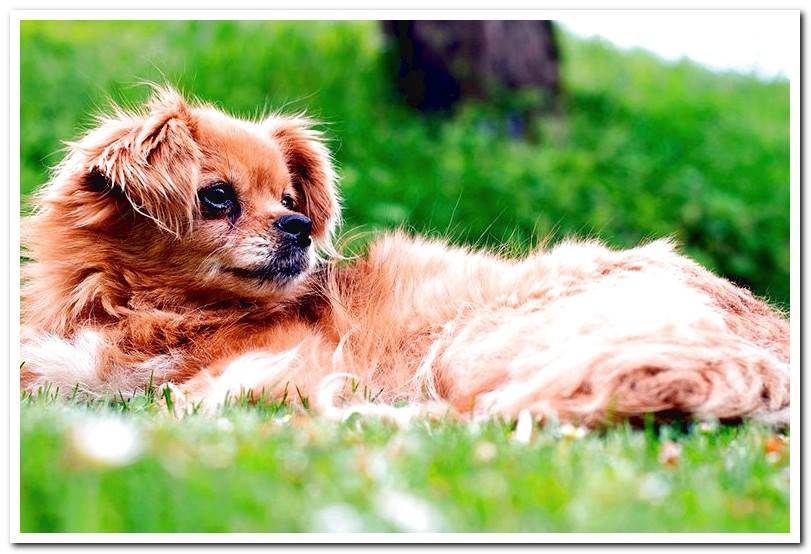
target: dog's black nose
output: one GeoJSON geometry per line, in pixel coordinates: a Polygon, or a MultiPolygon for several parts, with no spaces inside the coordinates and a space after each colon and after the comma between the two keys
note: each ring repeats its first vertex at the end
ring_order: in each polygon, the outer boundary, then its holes
{"type": "Polygon", "coordinates": [[[275,221],[275,226],[282,231],[283,234],[296,242],[300,246],[305,248],[311,244],[310,235],[312,228],[312,221],[307,217],[300,214],[294,214],[292,215],[286,215],[279,218],[275,221]]]}

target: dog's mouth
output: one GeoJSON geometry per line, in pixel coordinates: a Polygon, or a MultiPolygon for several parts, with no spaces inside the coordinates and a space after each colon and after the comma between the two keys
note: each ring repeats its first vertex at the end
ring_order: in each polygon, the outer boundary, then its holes
{"type": "Polygon", "coordinates": [[[306,251],[292,253],[282,256],[277,255],[267,263],[259,267],[250,268],[234,267],[224,267],[222,270],[243,279],[257,281],[263,284],[271,282],[278,284],[285,284],[293,280],[305,272],[309,268],[308,257],[306,251]]]}
{"type": "Polygon", "coordinates": [[[262,281],[262,282],[275,281],[287,281],[298,276],[304,271],[304,267],[298,266],[284,266],[280,267],[274,264],[269,266],[253,269],[230,267],[222,268],[227,272],[237,276],[241,278],[262,281]]]}

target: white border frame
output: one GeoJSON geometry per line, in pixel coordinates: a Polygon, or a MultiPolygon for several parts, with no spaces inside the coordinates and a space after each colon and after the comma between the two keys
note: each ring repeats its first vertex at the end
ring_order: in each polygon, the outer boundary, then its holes
{"type": "MultiPolygon", "coordinates": [[[[763,533],[432,533],[424,534],[349,533],[335,534],[301,533],[19,533],[20,468],[19,331],[20,171],[20,23],[24,20],[113,20],[122,19],[183,20],[259,19],[296,20],[421,19],[556,19],[575,10],[333,10],[251,10],[12,10],[9,20],[9,51],[10,91],[9,95],[10,239],[10,323],[10,428],[10,538],[13,543],[246,543],[266,542],[287,543],[565,543],[800,543],[800,452],[801,448],[800,405],[800,156],[800,52],[801,12],[797,10],[756,10],[760,12],[778,12],[785,15],[787,24],[796,24],[795,51],[788,77],[790,81],[790,249],[791,383],[791,419],[790,480],[794,485],[790,500],[790,532],[785,534],[763,533]]],[[[623,16],[655,12],[659,15],[682,10],[635,10],[623,10],[623,16]]],[[[705,14],[730,10],[688,10],[705,14]]],[[[612,14],[618,10],[592,10],[612,14]]]]}

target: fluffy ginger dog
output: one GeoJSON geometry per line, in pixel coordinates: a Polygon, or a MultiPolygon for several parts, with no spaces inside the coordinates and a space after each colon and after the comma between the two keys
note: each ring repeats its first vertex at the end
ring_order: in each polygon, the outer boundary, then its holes
{"type": "Polygon", "coordinates": [[[621,252],[596,243],[567,241],[516,260],[393,232],[374,241],[365,255],[349,262],[326,259],[340,211],[329,152],[305,118],[272,116],[260,121],[238,120],[208,105],[192,103],[170,88],[158,88],[141,112],[117,111],[69,147],[69,153],[34,199],[36,211],[21,224],[28,262],[24,267],[21,387],[32,391],[49,382],[68,394],[76,387],[88,394],[133,393],[150,380],[172,387],[179,403],[218,406],[230,393],[275,396],[297,389],[327,411],[350,378],[378,394],[373,406],[408,400],[410,406],[441,407],[459,415],[515,417],[520,411],[591,425],[650,413],[729,419],[753,416],[787,424],[789,401],[789,322],[769,305],[675,252],[669,241],[659,241],[621,252]]]}

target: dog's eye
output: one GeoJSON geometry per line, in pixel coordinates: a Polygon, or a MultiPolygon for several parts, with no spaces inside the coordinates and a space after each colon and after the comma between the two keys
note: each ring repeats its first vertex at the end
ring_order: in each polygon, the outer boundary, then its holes
{"type": "Polygon", "coordinates": [[[286,193],[282,195],[281,204],[286,208],[292,210],[295,208],[295,202],[294,198],[290,195],[286,193]]]}
{"type": "Polygon", "coordinates": [[[200,190],[198,194],[202,211],[205,217],[221,217],[233,213],[238,205],[235,191],[232,186],[226,183],[219,182],[200,190]]]}

